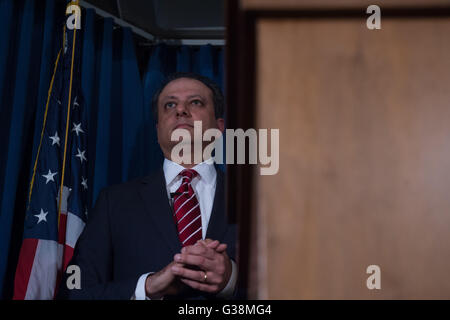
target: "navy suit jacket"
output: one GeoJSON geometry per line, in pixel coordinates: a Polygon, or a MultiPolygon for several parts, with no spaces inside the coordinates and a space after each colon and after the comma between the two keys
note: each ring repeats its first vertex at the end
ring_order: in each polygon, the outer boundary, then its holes
{"type": "MultiPolygon", "coordinates": [[[[86,225],[77,242],[72,260],[69,265],[79,265],[81,272],[81,289],[75,289],[69,290],[66,285],[67,277],[71,275],[64,272],[58,294],[58,299],[130,299],[134,294],[139,277],[143,274],[149,272],[156,272],[162,269],[172,261],[175,254],[180,252],[181,247],[168,198],[164,173],[162,167],[152,175],[126,183],[109,187],[101,191],[95,206],[90,214],[86,225]]],[[[233,258],[235,254],[236,227],[227,223],[225,211],[224,186],[224,173],[217,168],[217,179],[215,196],[206,237],[217,240],[228,245],[227,254],[233,258]]],[[[214,298],[199,291],[190,289],[175,298],[191,299],[214,298]]]]}

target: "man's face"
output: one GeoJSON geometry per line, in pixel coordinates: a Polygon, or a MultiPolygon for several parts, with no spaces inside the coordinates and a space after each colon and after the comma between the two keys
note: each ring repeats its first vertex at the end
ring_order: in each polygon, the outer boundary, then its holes
{"type": "Polygon", "coordinates": [[[158,120],[157,127],[158,141],[165,157],[171,159],[170,155],[172,149],[179,141],[171,141],[171,135],[174,130],[180,128],[188,130],[193,138],[194,130],[194,121],[202,121],[202,131],[212,128],[216,128],[223,132],[224,128],[224,120],[221,118],[216,119],[215,115],[212,91],[200,81],[188,78],[179,78],[168,83],[160,94],[158,101],[158,120]]]}

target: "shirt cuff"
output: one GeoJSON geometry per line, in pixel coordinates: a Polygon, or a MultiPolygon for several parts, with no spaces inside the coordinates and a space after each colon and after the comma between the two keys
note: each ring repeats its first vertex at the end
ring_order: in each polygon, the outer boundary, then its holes
{"type": "MultiPolygon", "coordinates": [[[[217,294],[217,298],[231,298],[234,293],[237,281],[237,266],[234,261],[230,259],[232,267],[232,270],[230,278],[227,284],[223,290],[217,294]]],[[[152,300],[146,296],[145,285],[146,280],[148,275],[155,273],[150,271],[149,273],[143,274],[138,280],[135,291],[134,296],[130,299],[135,300],[152,300]]]]}
{"type": "Polygon", "coordinates": [[[227,284],[223,290],[217,294],[218,299],[219,298],[231,298],[234,294],[237,281],[237,275],[238,275],[236,263],[232,260],[230,259],[232,266],[232,270],[230,278],[227,284]]]}
{"type": "Polygon", "coordinates": [[[134,300],[149,300],[151,299],[146,296],[145,286],[146,280],[148,275],[155,273],[153,272],[148,272],[150,273],[143,274],[138,280],[136,287],[134,296],[134,300]]]}

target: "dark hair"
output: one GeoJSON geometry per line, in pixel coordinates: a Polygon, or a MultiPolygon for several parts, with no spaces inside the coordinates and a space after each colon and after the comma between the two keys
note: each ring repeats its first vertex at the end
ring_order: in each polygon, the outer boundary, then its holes
{"type": "Polygon", "coordinates": [[[181,78],[185,78],[197,80],[201,82],[206,86],[212,91],[213,97],[214,110],[216,119],[218,118],[222,118],[224,113],[224,97],[221,90],[217,84],[213,81],[207,77],[198,74],[186,72],[176,72],[166,77],[161,86],[154,94],[152,100],[152,107],[154,116],[157,123],[158,121],[158,100],[161,93],[164,88],[171,82],[177,79],[181,78]]]}

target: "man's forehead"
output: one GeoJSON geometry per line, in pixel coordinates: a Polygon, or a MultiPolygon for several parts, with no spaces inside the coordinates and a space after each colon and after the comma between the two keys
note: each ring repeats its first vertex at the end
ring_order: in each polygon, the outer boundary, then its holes
{"type": "Polygon", "coordinates": [[[169,97],[176,97],[181,95],[185,96],[189,96],[200,95],[205,97],[209,95],[212,96],[212,91],[204,84],[202,82],[195,79],[185,78],[179,78],[170,82],[165,86],[160,95],[160,98],[169,97]]]}

